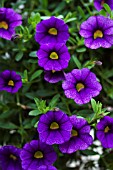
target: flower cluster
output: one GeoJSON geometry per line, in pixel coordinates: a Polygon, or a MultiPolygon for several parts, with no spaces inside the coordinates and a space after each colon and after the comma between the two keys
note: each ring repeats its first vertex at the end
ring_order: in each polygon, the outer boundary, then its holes
{"type": "MultiPolygon", "coordinates": [[[[79,150],[84,150],[91,146],[93,142],[93,138],[90,134],[91,127],[85,119],[73,115],[69,117],[66,113],[58,109],[53,109],[44,114],[41,115],[37,126],[37,131],[39,136],[39,140],[32,140],[24,145],[22,149],[16,147],[11,145],[4,146],[0,148],[0,168],[7,170],[56,170],[56,167],[52,166],[57,159],[57,155],[52,145],[57,144],[61,152],[69,154],[73,153],[79,150]]],[[[64,69],[66,69],[70,60],[70,55],[67,48],[66,43],[69,37],[68,27],[63,20],[57,18],[53,16],[48,19],[44,20],[37,24],[36,29],[35,40],[39,43],[40,47],[38,51],[37,50],[38,63],[45,71],[44,79],[50,83],[56,83],[63,80],[62,87],[67,98],[74,99],[75,103],[80,105],[88,103],[92,98],[98,96],[102,88],[101,84],[97,80],[96,75],[87,68],[78,69],[74,69],[68,73],[64,73],[64,69]]],[[[83,22],[80,27],[80,35],[85,38],[85,46],[92,49],[96,49],[101,47],[106,48],[110,48],[113,44],[113,20],[110,19],[103,16],[92,16],[88,18],[88,20],[83,22]]],[[[7,8],[0,8],[0,37],[9,40],[14,36],[16,27],[22,24],[22,19],[21,15],[17,14],[13,9],[7,8]]],[[[103,148],[113,148],[113,143],[112,139],[113,135],[113,119],[109,116],[104,116],[97,124],[96,137],[101,141],[103,148]]],[[[21,76],[14,71],[6,70],[0,73],[0,91],[4,90],[10,93],[16,93],[22,86],[22,81],[21,76]]],[[[97,10],[101,10],[103,8],[103,4],[106,3],[113,9],[113,4],[108,0],[94,0],[94,5],[97,10]]]]}
{"type": "Polygon", "coordinates": [[[43,67],[45,71],[45,74],[44,79],[49,82],[51,83],[55,83],[61,80],[64,80],[65,78],[63,70],[67,67],[70,59],[70,55],[67,48],[65,44],[69,37],[68,28],[68,27],[64,22],[64,21],[53,16],[51,18],[41,21],[36,27],[36,31],[35,40],[40,44],[40,48],[37,53],[38,58],[38,62],[39,66],[43,67]]]}
{"type": "MultiPolygon", "coordinates": [[[[14,11],[13,9],[9,8],[0,8],[0,37],[8,40],[12,40],[11,39],[15,34],[15,28],[20,25],[22,24],[22,16],[14,11]]],[[[1,73],[0,74],[0,91],[3,91],[4,90],[10,93],[15,93],[22,87],[22,83],[21,76],[15,73],[17,72],[14,71],[6,70],[1,73]]]]}
{"type": "MultiPolygon", "coordinates": [[[[63,112],[60,110],[56,110],[58,111],[49,111],[44,115],[40,117],[37,129],[38,131],[40,140],[33,140],[30,142],[25,144],[23,148],[21,149],[17,148],[14,146],[10,145],[4,146],[0,148],[0,166],[2,169],[9,170],[35,170],[33,169],[40,170],[56,170],[56,169],[52,164],[56,161],[57,157],[56,153],[51,145],[55,144],[59,144],[59,150],[63,153],[65,153],[70,154],[75,152],[78,150],[84,150],[88,148],[93,143],[93,139],[91,135],[90,134],[90,127],[87,121],[83,118],[78,118],[74,115],[69,117],[63,112]]],[[[113,119],[109,116],[104,116],[97,125],[97,137],[101,142],[103,147],[106,148],[113,148],[113,141],[111,140],[113,136],[113,119]]]]}
{"type": "Polygon", "coordinates": [[[85,119],[81,118],[77,118],[76,116],[72,116],[68,117],[65,113],[60,110],[56,111],[49,111],[45,114],[44,114],[40,117],[37,129],[38,131],[40,140],[48,145],[59,144],[59,148],[62,153],[68,153],[68,154],[76,152],[78,150],[84,150],[86,149],[92,144],[93,140],[92,136],[88,133],[90,133],[90,127],[85,119]]]}

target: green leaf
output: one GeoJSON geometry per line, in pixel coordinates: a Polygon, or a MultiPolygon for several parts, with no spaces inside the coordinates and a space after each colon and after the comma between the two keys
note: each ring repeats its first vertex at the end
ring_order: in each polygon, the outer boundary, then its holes
{"type": "Polygon", "coordinates": [[[31,76],[30,81],[31,81],[38,77],[42,74],[43,70],[38,70],[31,76]]]}
{"type": "Polygon", "coordinates": [[[23,52],[22,51],[16,54],[18,55],[15,56],[15,60],[18,61],[20,61],[21,60],[23,56],[23,52]]]}
{"type": "Polygon", "coordinates": [[[96,114],[97,110],[97,106],[96,102],[92,97],[91,101],[91,105],[93,109],[93,110],[96,114]]]}
{"type": "Polygon", "coordinates": [[[7,110],[9,111],[4,112],[1,114],[0,115],[0,119],[4,119],[10,117],[13,113],[13,111],[11,110],[7,110]]]}
{"type": "Polygon", "coordinates": [[[73,55],[72,58],[78,68],[81,69],[82,67],[81,63],[80,62],[77,58],[77,57],[73,55]]]}
{"type": "Polygon", "coordinates": [[[86,149],[87,150],[82,150],[81,152],[86,155],[88,156],[91,155],[97,155],[98,153],[92,150],[86,149]]]}
{"type": "Polygon", "coordinates": [[[32,16],[28,19],[28,23],[31,25],[32,25],[33,28],[35,28],[38,22],[39,23],[41,19],[40,16],[40,15],[41,14],[32,12],[31,15],[32,16]]]}
{"type": "Polygon", "coordinates": [[[57,105],[56,104],[60,97],[60,94],[56,94],[58,95],[55,95],[52,99],[49,104],[50,107],[53,108],[57,105]]]}
{"type": "Polygon", "coordinates": [[[37,121],[34,125],[34,128],[37,128],[38,123],[37,121]]]}
{"type": "Polygon", "coordinates": [[[29,53],[29,56],[32,57],[37,57],[36,52],[38,51],[33,51],[29,53]]]}
{"type": "Polygon", "coordinates": [[[103,8],[99,13],[101,15],[106,16],[106,12],[103,8]]]}
{"type": "Polygon", "coordinates": [[[81,110],[75,113],[72,114],[77,114],[77,116],[80,116],[85,118],[89,117],[87,118],[93,118],[91,117],[95,114],[92,113],[92,110],[86,109],[82,110],[81,110]]]}
{"type": "Polygon", "coordinates": [[[28,74],[27,70],[24,70],[24,75],[22,79],[23,84],[24,83],[28,82],[28,74]]]}
{"type": "Polygon", "coordinates": [[[14,123],[10,122],[0,122],[0,128],[7,129],[18,129],[18,125],[17,127],[14,123]]]}
{"type": "Polygon", "coordinates": [[[103,6],[108,13],[111,14],[111,10],[108,4],[104,3],[103,6]]]}
{"type": "Polygon", "coordinates": [[[86,50],[86,48],[84,47],[82,47],[75,50],[80,53],[82,52],[85,52],[86,50]]]}
{"type": "Polygon", "coordinates": [[[29,115],[32,116],[36,116],[42,113],[38,110],[33,110],[29,112],[29,115]]]}
{"type": "Polygon", "coordinates": [[[86,15],[85,14],[83,9],[79,6],[77,7],[80,14],[84,19],[86,15]]]}

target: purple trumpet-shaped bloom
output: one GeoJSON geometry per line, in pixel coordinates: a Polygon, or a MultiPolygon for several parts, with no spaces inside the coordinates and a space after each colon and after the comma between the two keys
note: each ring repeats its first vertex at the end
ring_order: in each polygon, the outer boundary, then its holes
{"type": "Polygon", "coordinates": [[[110,19],[103,16],[91,16],[90,18],[81,24],[80,28],[80,32],[79,32],[81,36],[85,38],[85,46],[92,49],[96,49],[101,47],[106,48],[110,48],[113,44],[113,20],[110,19]]]}
{"type": "Polygon", "coordinates": [[[0,74],[0,91],[4,90],[10,93],[15,93],[22,87],[22,83],[21,76],[15,73],[17,72],[14,71],[6,70],[1,73],[0,74]]]}
{"type": "Polygon", "coordinates": [[[69,140],[71,136],[72,125],[69,118],[65,113],[60,110],[58,111],[49,111],[45,114],[44,114],[40,117],[37,129],[39,133],[39,137],[42,142],[46,142],[45,143],[50,145],[55,144],[60,144],[65,142],[69,140]]]}
{"type": "Polygon", "coordinates": [[[11,145],[6,145],[8,146],[4,146],[0,148],[0,166],[2,169],[3,170],[22,170],[21,164],[20,153],[21,149],[17,148],[16,147],[11,145]]]}
{"type": "Polygon", "coordinates": [[[37,24],[36,29],[35,39],[39,44],[54,43],[64,43],[68,40],[69,36],[68,27],[64,22],[62,19],[59,19],[53,16],[48,19],[44,20],[37,24]]]}
{"type": "Polygon", "coordinates": [[[104,148],[113,148],[113,118],[109,116],[105,116],[100,120],[101,121],[97,123],[97,130],[96,134],[99,141],[100,140],[101,143],[104,148]]]}
{"type": "Polygon", "coordinates": [[[87,121],[85,119],[81,118],[77,118],[77,117],[73,115],[73,116],[70,117],[71,122],[73,126],[71,133],[71,137],[70,140],[60,145],[59,144],[59,148],[62,153],[66,153],[70,154],[76,152],[78,150],[84,150],[88,148],[93,142],[93,138],[92,137],[89,133],[90,133],[90,126],[89,126],[87,121]]]}
{"type": "Polygon", "coordinates": [[[11,40],[12,37],[15,33],[15,27],[16,27],[22,24],[22,18],[20,14],[16,13],[13,9],[9,8],[0,8],[0,37],[8,40],[11,40]]]}
{"type": "Polygon", "coordinates": [[[78,104],[84,104],[88,103],[91,99],[92,98],[98,95],[99,95],[100,92],[102,88],[100,84],[97,80],[96,75],[89,70],[90,69],[84,68],[83,69],[79,70],[81,69],[76,69],[72,70],[72,72],[66,74],[65,77],[66,80],[63,82],[62,87],[64,90],[64,92],[67,98],[75,99],[73,100],[78,104]]]}
{"type": "Polygon", "coordinates": [[[52,70],[59,71],[64,69],[68,67],[68,63],[70,59],[70,55],[67,48],[65,44],[45,44],[41,45],[41,46],[37,53],[38,58],[38,62],[39,66],[43,67],[46,70],[52,70]]]}
{"type": "Polygon", "coordinates": [[[56,167],[52,166],[49,166],[44,165],[40,166],[37,170],[57,170],[56,167]]]}
{"type": "Polygon", "coordinates": [[[45,71],[44,79],[50,83],[56,83],[62,80],[65,80],[65,74],[62,69],[61,71],[49,70],[51,71],[45,71]]]}
{"type": "Polygon", "coordinates": [[[108,4],[112,11],[113,9],[113,1],[111,0],[94,0],[94,6],[99,12],[103,7],[104,2],[105,3],[108,4]]]}
{"type": "Polygon", "coordinates": [[[33,140],[29,143],[26,143],[23,148],[20,154],[20,155],[22,162],[22,168],[25,170],[34,170],[39,167],[43,165],[50,165],[52,164],[56,161],[57,157],[57,156],[52,146],[46,144],[41,142],[42,141],[37,140],[33,140]]]}

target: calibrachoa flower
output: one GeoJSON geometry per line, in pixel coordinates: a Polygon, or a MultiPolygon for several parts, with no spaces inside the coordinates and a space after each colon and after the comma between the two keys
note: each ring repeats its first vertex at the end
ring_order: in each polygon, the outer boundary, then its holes
{"type": "Polygon", "coordinates": [[[60,110],[56,111],[49,111],[45,114],[44,114],[40,117],[37,129],[39,133],[39,137],[41,141],[46,143],[50,145],[55,144],[59,144],[64,143],[64,142],[69,140],[71,136],[72,125],[69,118],[65,113],[60,110]]]}
{"type": "Polygon", "coordinates": [[[17,72],[14,71],[6,70],[1,73],[0,74],[0,91],[4,90],[11,93],[15,93],[22,87],[22,83],[21,76],[15,73],[17,72]]]}
{"type": "Polygon", "coordinates": [[[15,147],[16,146],[8,145],[6,146],[4,146],[0,148],[0,167],[5,170],[22,170],[20,156],[20,151],[21,151],[20,149],[15,147]]]}
{"type": "Polygon", "coordinates": [[[88,69],[86,68],[82,68],[84,69],[79,70],[81,69],[76,69],[72,70],[72,72],[66,74],[65,76],[66,80],[63,82],[62,87],[64,90],[64,92],[67,98],[75,99],[73,100],[78,104],[84,104],[88,103],[91,99],[91,98],[96,96],[99,95],[100,92],[102,88],[99,82],[97,81],[96,77],[97,76],[88,69]]]}
{"type": "Polygon", "coordinates": [[[16,13],[13,9],[9,8],[0,8],[0,37],[8,40],[11,40],[13,34],[14,36],[15,32],[15,27],[16,27],[22,24],[22,18],[20,14],[16,13]]]}
{"type": "Polygon", "coordinates": [[[36,28],[36,32],[35,39],[39,44],[52,43],[65,43],[68,39],[69,38],[68,27],[64,22],[62,19],[59,19],[53,16],[48,19],[44,20],[37,24],[36,28]]]}
{"type": "Polygon", "coordinates": [[[33,140],[29,143],[25,144],[22,150],[20,155],[22,162],[22,168],[25,170],[34,170],[39,167],[43,165],[50,165],[54,163],[56,161],[57,157],[57,156],[52,146],[46,144],[41,142],[42,141],[37,140],[33,140]]]}
{"type": "Polygon", "coordinates": [[[109,116],[105,116],[100,120],[101,121],[97,123],[97,131],[96,133],[97,137],[101,142],[103,147],[106,148],[113,148],[113,118],[112,118],[109,116]]]}
{"type": "Polygon", "coordinates": [[[70,55],[67,48],[65,44],[45,44],[41,45],[41,46],[37,53],[38,59],[38,64],[46,70],[52,70],[59,71],[63,69],[67,68],[69,60],[70,60],[70,55]]]}
{"type": "Polygon", "coordinates": [[[112,11],[113,9],[113,1],[111,0],[94,0],[94,4],[95,8],[99,11],[103,8],[103,4],[105,3],[108,4],[112,11]]]}
{"type": "Polygon", "coordinates": [[[101,47],[106,48],[108,48],[112,46],[113,44],[113,20],[109,19],[110,18],[106,18],[103,16],[91,16],[88,20],[82,23],[80,27],[80,32],[79,32],[81,36],[83,36],[85,39],[85,43],[86,47],[93,49],[96,49],[101,47]]]}
{"type": "Polygon", "coordinates": [[[48,166],[42,165],[44,166],[40,166],[37,170],[57,170],[56,167],[52,166],[48,166]]]}
{"type": "Polygon", "coordinates": [[[70,140],[60,145],[59,146],[60,151],[63,153],[69,153],[69,154],[74,152],[78,150],[84,150],[86,149],[92,144],[93,140],[92,136],[88,133],[90,133],[90,126],[89,126],[87,121],[86,120],[82,118],[78,118],[75,116],[71,116],[70,119],[73,126],[71,133],[71,137],[70,140]]]}
{"type": "Polygon", "coordinates": [[[44,79],[50,83],[56,83],[62,80],[65,80],[65,76],[63,71],[62,70],[60,71],[50,70],[52,71],[45,71],[44,79]]]}

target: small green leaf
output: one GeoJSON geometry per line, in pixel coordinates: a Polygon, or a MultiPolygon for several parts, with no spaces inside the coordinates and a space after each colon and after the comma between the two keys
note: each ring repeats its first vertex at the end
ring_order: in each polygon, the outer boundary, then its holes
{"type": "Polygon", "coordinates": [[[28,82],[28,74],[27,70],[24,70],[24,75],[22,79],[23,84],[24,83],[28,82]]]}
{"type": "Polygon", "coordinates": [[[108,4],[104,3],[103,6],[108,13],[110,14],[111,12],[111,10],[108,4]]]}
{"type": "Polygon", "coordinates": [[[66,19],[68,20],[64,23],[68,23],[76,20],[77,18],[73,17],[73,18],[66,19]]]}
{"type": "Polygon", "coordinates": [[[38,123],[37,121],[34,125],[34,128],[37,128],[38,123]]]}
{"type": "Polygon", "coordinates": [[[32,57],[37,57],[36,52],[38,51],[33,51],[29,53],[29,56],[32,57]]]}
{"type": "Polygon", "coordinates": [[[16,54],[18,55],[15,56],[15,60],[18,61],[20,61],[21,60],[23,56],[23,52],[22,51],[16,54]]]}
{"type": "Polygon", "coordinates": [[[83,9],[79,6],[77,7],[80,14],[84,19],[86,15],[85,14],[83,9]]]}
{"type": "Polygon", "coordinates": [[[106,12],[103,8],[99,13],[101,15],[106,16],[106,12]]]}
{"type": "Polygon", "coordinates": [[[82,66],[80,62],[77,58],[77,57],[73,55],[72,57],[74,62],[75,62],[76,66],[80,69],[82,68],[82,66]]]}
{"type": "Polygon", "coordinates": [[[94,112],[96,113],[97,111],[97,106],[96,102],[92,97],[91,102],[91,104],[94,112]]]}
{"type": "Polygon", "coordinates": [[[59,100],[60,96],[60,94],[58,94],[54,96],[50,102],[49,105],[51,108],[55,107],[58,100],[59,100]]]}
{"type": "Polygon", "coordinates": [[[38,77],[42,74],[43,70],[38,70],[31,76],[30,81],[31,81],[38,77]]]}
{"type": "Polygon", "coordinates": [[[32,116],[36,116],[42,113],[38,110],[33,110],[29,112],[29,115],[32,116]]]}
{"type": "Polygon", "coordinates": [[[14,123],[10,122],[0,122],[0,128],[7,129],[18,129],[18,125],[17,127],[14,123]]]}
{"type": "Polygon", "coordinates": [[[85,52],[87,50],[85,49],[87,48],[84,47],[76,49],[77,52],[82,53],[80,52],[85,52]]]}

